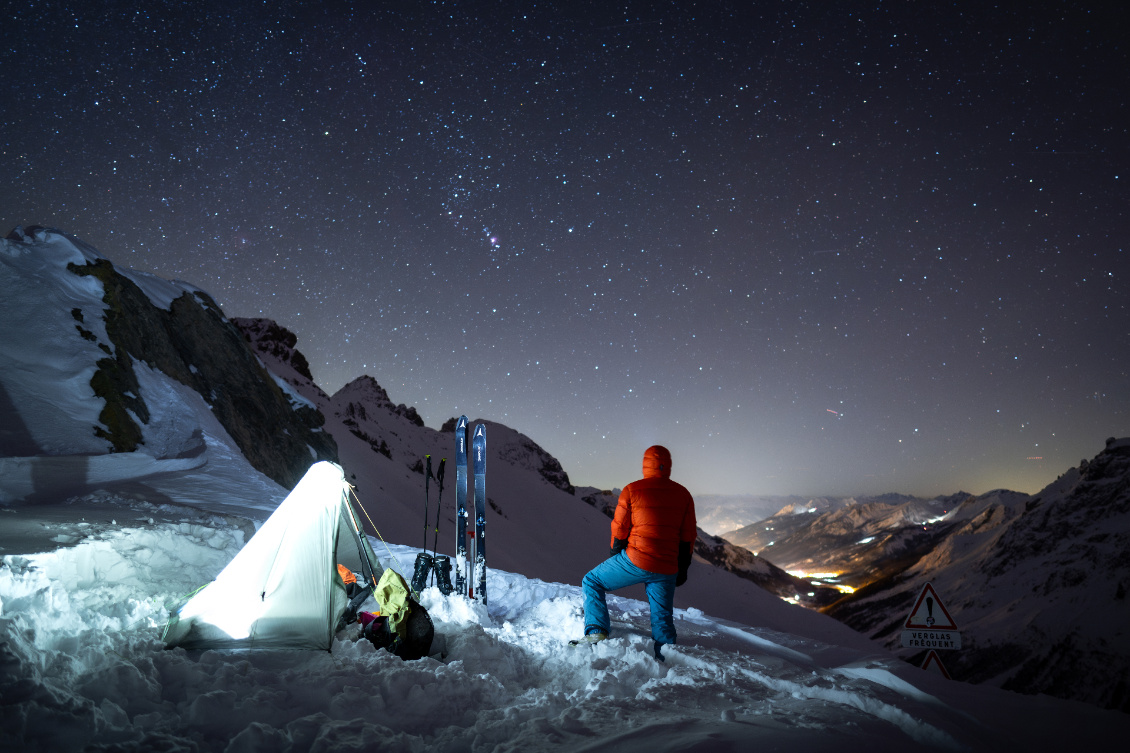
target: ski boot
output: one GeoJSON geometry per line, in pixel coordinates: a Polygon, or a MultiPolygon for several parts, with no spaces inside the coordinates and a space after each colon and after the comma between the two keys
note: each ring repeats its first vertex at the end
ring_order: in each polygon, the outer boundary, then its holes
{"type": "Polygon", "coordinates": [[[425,552],[419,552],[416,557],[411,585],[412,590],[417,594],[421,592],[427,587],[431,570],[433,566],[433,560],[431,555],[425,552]]]}
{"type": "Polygon", "coordinates": [[[441,593],[446,596],[453,592],[454,589],[451,580],[451,564],[450,557],[446,555],[435,555],[433,561],[433,566],[436,574],[437,586],[441,593]]]}

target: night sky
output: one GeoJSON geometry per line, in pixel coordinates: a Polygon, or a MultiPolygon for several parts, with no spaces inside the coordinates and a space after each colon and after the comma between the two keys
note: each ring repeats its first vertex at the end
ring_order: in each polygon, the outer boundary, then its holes
{"type": "Polygon", "coordinates": [[[1130,435],[1130,224],[1127,24],[1116,3],[958,3],[192,2],[8,4],[0,38],[0,221],[53,226],[86,240],[117,264],[191,282],[211,292],[229,316],[268,316],[295,332],[319,384],[330,392],[367,373],[434,427],[459,413],[498,420],[529,435],[560,459],[575,484],[614,487],[638,478],[643,449],[658,442],[673,450],[675,477],[697,493],[830,494],[984,492],[1000,486],[1033,493],[1115,436],[1130,435]]]}

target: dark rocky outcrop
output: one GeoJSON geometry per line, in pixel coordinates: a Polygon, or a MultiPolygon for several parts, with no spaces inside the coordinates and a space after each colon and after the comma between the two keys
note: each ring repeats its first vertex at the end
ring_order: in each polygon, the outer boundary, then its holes
{"type": "Polygon", "coordinates": [[[246,340],[254,345],[256,350],[270,355],[292,367],[297,373],[309,380],[313,379],[307,359],[297,348],[297,335],[270,319],[262,318],[246,318],[234,317],[229,320],[242,332],[246,340]]]}

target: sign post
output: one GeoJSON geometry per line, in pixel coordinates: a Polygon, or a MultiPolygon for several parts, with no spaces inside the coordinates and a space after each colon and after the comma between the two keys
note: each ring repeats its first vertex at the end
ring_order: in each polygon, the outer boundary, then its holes
{"type": "Polygon", "coordinates": [[[949,677],[936,650],[956,650],[961,648],[961,637],[955,622],[941,601],[931,584],[926,583],[904,625],[901,637],[901,646],[908,648],[928,649],[923,668],[939,670],[944,676],[949,677]]]}

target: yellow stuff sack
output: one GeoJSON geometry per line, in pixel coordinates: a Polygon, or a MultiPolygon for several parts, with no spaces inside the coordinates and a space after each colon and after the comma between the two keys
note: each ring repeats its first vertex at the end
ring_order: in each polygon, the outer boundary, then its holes
{"type": "Polygon", "coordinates": [[[375,600],[381,605],[380,613],[387,617],[388,627],[390,631],[394,633],[402,639],[406,637],[406,623],[411,610],[409,601],[410,593],[407,583],[401,575],[388,567],[384,572],[378,583],[374,596],[375,600]]]}

